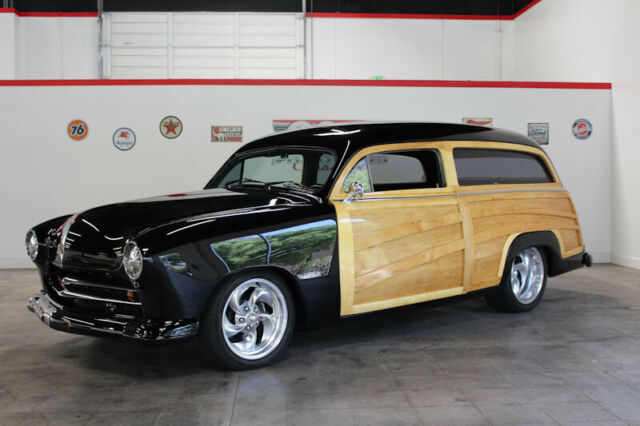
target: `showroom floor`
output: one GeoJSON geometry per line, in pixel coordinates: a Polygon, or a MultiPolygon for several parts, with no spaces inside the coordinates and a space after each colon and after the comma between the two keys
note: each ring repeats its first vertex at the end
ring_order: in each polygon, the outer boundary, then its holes
{"type": "Polygon", "coordinates": [[[242,373],[218,371],[209,367],[195,343],[160,347],[65,334],[48,329],[24,308],[26,299],[39,288],[36,271],[0,270],[0,424],[36,423],[41,424],[109,423],[128,424],[341,424],[547,424],[640,424],[640,271],[609,265],[599,265],[552,279],[542,304],[529,314],[499,314],[477,299],[433,309],[423,306],[350,319],[335,327],[295,335],[285,360],[269,368],[242,373]]]}

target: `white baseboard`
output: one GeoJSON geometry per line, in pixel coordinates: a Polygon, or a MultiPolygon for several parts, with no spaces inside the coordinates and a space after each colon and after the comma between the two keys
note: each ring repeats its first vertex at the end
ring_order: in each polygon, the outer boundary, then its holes
{"type": "Polygon", "coordinates": [[[612,263],[636,269],[640,269],[640,258],[636,257],[619,255],[617,254],[611,254],[611,261],[612,263]]]}
{"type": "Polygon", "coordinates": [[[610,263],[611,261],[611,254],[608,252],[594,252],[596,253],[588,252],[591,254],[593,262],[596,263],[610,263]]]}
{"type": "Polygon", "coordinates": [[[0,269],[35,269],[34,263],[25,255],[24,257],[16,258],[0,258],[0,269]]]}

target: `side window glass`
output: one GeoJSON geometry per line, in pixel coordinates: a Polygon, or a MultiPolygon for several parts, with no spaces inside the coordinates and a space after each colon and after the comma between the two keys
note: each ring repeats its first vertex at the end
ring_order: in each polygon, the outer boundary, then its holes
{"type": "Polygon", "coordinates": [[[335,166],[336,159],[334,155],[327,153],[323,153],[318,160],[318,169],[316,179],[316,184],[324,185],[327,181],[329,177],[335,166]]]}
{"type": "Polygon", "coordinates": [[[412,155],[382,153],[369,155],[369,164],[374,187],[376,191],[415,188],[422,188],[426,187],[426,174],[423,165],[419,159],[412,155]]]}
{"type": "Polygon", "coordinates": [[[351,183],[356,182],[360,183],[362,185],[364,192],[370,192],[373,190],[370,177],[367,156],[358,162],[349,173],[346,178],[344,182],[343,187],[344,192],[349,192],[349,190],[351,183]]]}
{"type": "Polygon", "coordinates": [[[369,155],[369,165],[373,188],[376,192],[412,189],[440,188],[445,186],[444,177],[442,172],[440,158],[437,150],[431,149],[404,151],[375,154],[369,155]]]}
{"type": "Polygon", "coordinates": [[[491,149],[479,149],[455,148],[453,153],[459,184],[463,186],[476,185],[505,184],[518,184],[547,183],[553,181],[550,173],[546,166],[540,158],[532,154],[514,151],[491,149]]]}

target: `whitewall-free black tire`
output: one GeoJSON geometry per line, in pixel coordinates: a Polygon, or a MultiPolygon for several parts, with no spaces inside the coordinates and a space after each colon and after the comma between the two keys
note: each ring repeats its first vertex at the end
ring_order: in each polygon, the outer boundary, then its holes
{"type": "Polygon", "coordinates": [[[510,253],[505,263],[505,267],[500,285],[497,291],[486,296],[486,301],[496,309],[506,312],[524,312],[533,309],[541,300],[545,291],[547,278],[547,263],[544,251],[536,247],[529,247],[514,253],[510,253]]]}
{"type": "Polygon", "coordinates": [[[199,338],[205,353],[217,364],[228,369],[241,370],[257,368],[273,363],[285,350],[292,336],[295,324],[295,306],[294,299],[289,288],[278,274],[268,271],[255,271],[241,274],[221,283],[212,296],[202,316],[199,338]]]}

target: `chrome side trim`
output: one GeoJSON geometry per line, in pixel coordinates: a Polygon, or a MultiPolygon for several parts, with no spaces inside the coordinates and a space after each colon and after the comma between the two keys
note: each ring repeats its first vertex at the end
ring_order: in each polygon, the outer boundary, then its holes
{"type": "Polygon", "coordinates": [[[458,196],[487,194],[496,193],[525,192],[568,192],[564,187],[561,188],[540,188],[518,189],[511,189],[491,191],[481,191],[473,192],[457,193],[458,196]]]}
{"type": "MultiPolygon", "coordinates": [[[[115,299],[105,298],[83,294],[68,290],[64,286],[64,281],[68,278],[63,278],[62,281],[63,289],[59,290],[53,286],[52,287],[55,292],[61,297],[74,298],[102,302],[106,303],[121,304],[141,306],[141,302],[134,302],[115,299]]],[[[108,287],[97,285],[96,286],[108,288],[108,287]]],[[[133,290],[127,290],[128,291],[135,291],[133,290]]],[[[70,284],[74,284],[72,283],[66,282],[70,284]]]]}
{"type": "Polygon", "coordinates": [[[75,279],[73,278],[66,277],[62,278],[62,285],[78,285],[90,287],[102,288],[114,290],[128,291],[132,291],[137,292],[137,289],[115,286],[109,286],[101,284],[91,283],[75,279]]]}
{"type": "MultiPolygon", "coordinates": [[[[474,195],[493,194],[517,192],[566,192],[566,188],[534,188],[530,189],[518,189],[508,190],[486,191],[459,193],[436,195],[423,196],[391,197],[362,198],[357,201],[359,202],[387,200],[396,200],[400,199],[404,200],[409,199],[420,199],[441,198],[474,195]]],[[[349,203],[346,199],[341,200],[332,200],[337,201],[349,203]]]]}

